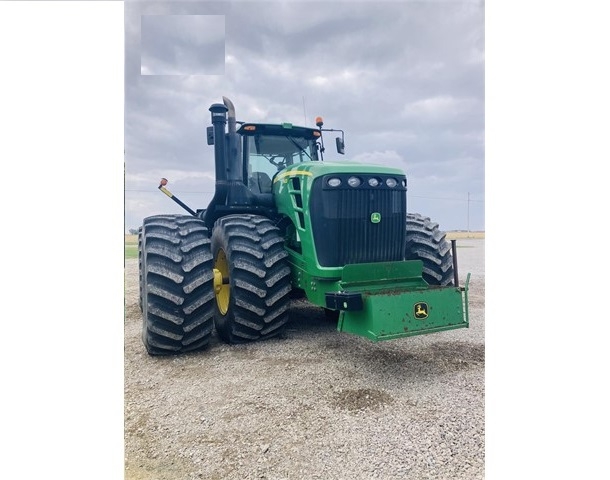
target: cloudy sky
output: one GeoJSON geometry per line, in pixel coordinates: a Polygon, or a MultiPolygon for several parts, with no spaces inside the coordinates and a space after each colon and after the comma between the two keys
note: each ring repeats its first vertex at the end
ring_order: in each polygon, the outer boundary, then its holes
{"type": "Polygon", "coordinates": [[[160,177],[169,178],[168,189],[194,209],[207,207],[214,190],[213,147],[207,145],[205,131],[210,122],[209,106],[227,96],[235,104],[238,121],[290,122],[313,127],[317,115],[324,117],[325,127],[345,130],[346,154],[340,157],[329,147],[325,158],[395,166],[404,170],[408,178],[408,210],[430,216],[446,230],[460,229],[483,230],[485,205],[484,86],[484,3],[477,0],[425,2],[404,1],[382,2],[249,1],[235,2],[125,2],[125,229],[137,228],[146,216],[161,213],[184,213],[177,205],[157,190],[160,177]]]}

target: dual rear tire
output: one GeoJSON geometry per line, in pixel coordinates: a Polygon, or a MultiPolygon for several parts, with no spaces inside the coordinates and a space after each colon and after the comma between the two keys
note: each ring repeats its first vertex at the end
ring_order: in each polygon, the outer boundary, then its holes
{"type": "Polygon", "coordinates": [[[143,314],[143,342],[150,355],[176,354],[203,349],[209,342],[214,326],[222,340],[231,343],[240,343],[270,338],[280,334],[287,322],[291,288],[290,273],[282,238],[277,227],[266,217],[254,215],[230,215],[217,220],[211,236],[201,220],[192,216],[174,215],[158,215],[145,219],[139,233],[139,274],[140,304],[143,314]]]}

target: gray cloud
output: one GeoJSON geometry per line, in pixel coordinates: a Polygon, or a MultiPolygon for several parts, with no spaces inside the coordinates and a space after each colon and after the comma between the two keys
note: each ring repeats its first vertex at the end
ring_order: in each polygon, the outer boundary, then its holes
{"type": "Polygon", "coordinates": [[[141,20],[141,73],[148,75],[187,75],[210,74],[224,74],[225,42],[224,16],[214,15],[142,15],[141,20]]]}

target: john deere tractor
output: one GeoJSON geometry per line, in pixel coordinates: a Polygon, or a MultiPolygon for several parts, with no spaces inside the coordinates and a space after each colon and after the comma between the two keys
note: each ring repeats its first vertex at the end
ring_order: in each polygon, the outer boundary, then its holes
{"type": "Polygon", "coordinates": [[[176,354],[206,347],[215,328],[222,340],[235,344],[279,336],[289,319],[291,298],[299,294],[337,319],[337,330],[379,341],[468,327],[468,276],[463,287],[458,283],[455,247],[429,218],[406,212],[407,180],[402,170],[383,166],[323,161],[325,131],[342,132],[335,140],[338,153],[344,154],[344,133],[340,130],[324,129],[321,117],[316,119],[316,129],[292,125],[237,122],[232,102],[223,96],[223,103],[210,105],[212,126],[207,129],[208,144],[214,146],[216,179],[214,196],[206,209],[192,210],[168,190],[164,178],[158,188],[188,211],[186,215],[157,215],[145,218],[139,234],[140,303],[143,313],[143,342],[150,355],[176,354]]]}

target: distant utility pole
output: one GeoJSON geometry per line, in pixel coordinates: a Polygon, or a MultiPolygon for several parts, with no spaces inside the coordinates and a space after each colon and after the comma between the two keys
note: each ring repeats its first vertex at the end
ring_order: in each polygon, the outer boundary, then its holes
{"type": "Polygon", "coordinates": [[[470,204],[470,192],[468,192],[467,209],[467,231],[470,232],[469,216],[470,204]]]}

